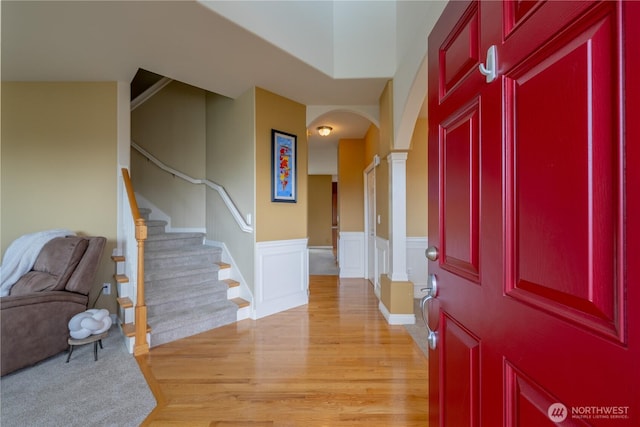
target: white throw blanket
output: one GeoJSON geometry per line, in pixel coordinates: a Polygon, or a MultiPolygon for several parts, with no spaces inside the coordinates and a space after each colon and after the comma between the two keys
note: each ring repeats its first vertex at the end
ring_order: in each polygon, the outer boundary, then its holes
{"type": "Polygon", "coordinates": [[[26,273],[31,270],[42,248],[47,242],[56,237],[62,237],[76,234],[72,231],[64,229],[53,229],[24,235],[12,242],[5,252],[2,265],[0,265],[0,297],[9,295],[11,287],[26,273]]]}

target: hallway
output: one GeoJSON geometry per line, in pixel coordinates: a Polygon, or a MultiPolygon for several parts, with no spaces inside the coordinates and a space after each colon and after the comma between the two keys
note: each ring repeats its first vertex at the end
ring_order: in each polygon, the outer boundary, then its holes
{"type": "Polygon", "coordinates": [[[389,326],[378,309],[378,301],[370,285],[362,279],[339,279],[335,276],[310,276],[310,304],[254,321],[246,320],[152,349],[149,355],[137,359],[159,403],[144,425],[163,425],[175,423],[197,426],[423,426],[427,424],[428,408],[428,367],[426,358],[403,326],[389,326]]]}
{"type": "Polygon", "coordinates": [[[309,248],[309,272],[310,276],[317,275],[331,275],[335,276],[339,275],[339,270],[333,250],[329,248],[309,248]]]}

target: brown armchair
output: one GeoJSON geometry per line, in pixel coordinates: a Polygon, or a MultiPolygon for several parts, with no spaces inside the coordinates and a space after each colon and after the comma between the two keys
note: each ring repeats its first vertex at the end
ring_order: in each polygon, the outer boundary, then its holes
{"type": "Polygon", "coordinates": [[[31,271],[23,275],[12,287],[8,296],[0,298],[0,366],[0,376],[33,364],[64,351],[68,348],[67,340],[69,336],[68,323],[73,316],[87,309],[89,293],[94,284],[95,277],[106,241],[104,237],[67,236],[55,238],[46,243],[40,252],[31,271]]]}

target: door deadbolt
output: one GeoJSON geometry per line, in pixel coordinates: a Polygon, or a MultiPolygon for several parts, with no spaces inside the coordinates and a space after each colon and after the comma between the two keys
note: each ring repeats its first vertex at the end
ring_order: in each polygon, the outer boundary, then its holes
{"type": "Polygon", "coordinates": [[[439,251],[437,247],[435,246],[430,246],[430,247],[426,249],[425,254],[426,258],[430,260],[430,261],[434,261],[438,260],[439,256],[439,251]]]}

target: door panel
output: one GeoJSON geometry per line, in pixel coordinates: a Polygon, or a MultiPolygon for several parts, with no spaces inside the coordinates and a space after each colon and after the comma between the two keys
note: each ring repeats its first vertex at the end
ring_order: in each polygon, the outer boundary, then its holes
{"type": "Polygon", "coordinates": [[[597,331],[620,337],[621,311],[618,306],[617,295],[624,291],[615,273],[619,260],[613,244],[620,236],[616,220],[618,214],[617,197],[621,189],[618,178],[619,139],[614,125],[617,114],[613,107],[621,101],[615,87],[614,53],[612,16],[606,15],[579,32],[575,26],[571,29],[576,35],[556,43],[555,49],[546,49],[546,55],[524,63],[506,77],[505,103],[511,106],[507,119],[512,124],[507,139],[512,157],[509,161],[511,168],[507,182],[513,182],[509,223],[513,225],[508,241],[512,275],[507,285],[507,294],[597,331]]]}
{"type": "Polygon", "coordinates": [[[446,343],[442,361],[445,371],[442,386],[443,405],[444,409],[443,414],[444,425],[451,426],[473,426],[479,415],[480,397],[479,391],[480,341],[474,335],[445,315],[442,320],[443,339],[446,343]]]}
{"type": "Polygon", "coordinates": [[[505,7],[505,33],[507,35],[519,24],[525,21],[528,16],[533,13],[534,9],[542,4],[542,1],[526,0],[521,0],[519,1],[515,1],[505,2],[504,9],[505,7]]]}
{"type": "Polygon", "coordinates": [[[440,50],[440,58],[439,62],[440,76],[440,87],[439,92],[441,97],[445,96],[470,73],[474,71],[477,67],[479,62],[479,28],[478,23],[479,19],[477,6],[473,4],[467,10],[462,18],[451,33],[440,50]]]}
{"type": "Polygon", "coordinates": [[[478,2],[450,2],[429,37],[429,202],[429,241],[440,249],[439,257],[428,265],[438,282],[438,296],[427,303],[430,326],[438,333],[436,349],[430,352],[430,426],[531,426],[560,425],[623,426],[640,425],[640,296],[640,238],[640,141],[638,57],[640,10],[639,2],[508,2],[482,1],[478,2]],[[479,61],[484,63],[488,46],[496,45],[498,53],[498,79],[488,84],[478,71],[465,69],[473,60],[473,29],[478,29],[479,61]],[[468,47],[470,52],[464,61],[461,52],[468,47]]]}
{"type": "MultiPolygon", "coordinates": [[[[566,412],[561,416],[562,407],[558,407],[554,406],[559,400],[548,391],[543,389],[524,374],[508,362],[505,363],[505,380],[506,400],[505,404],[507,425],[526,427],[553,426],[564,416],[568,415],[566,412]],[[558,414],[556,418],[553,414],[558,414]]],[[[566,417],[562,425],[573,426],[586,426],[588,424],[582,420],[571,419],[566,421],[566,417]]]]}
{"type": "Polygon", "coordinates": [[[479,245],[478,241],[479,231],[479,212],[478,205],[479,179],[478,174],[479,150],[479,106],[476,100],[442,124],[440,132],[442,144],[440,151],[443,156],[441,160],[442,203],[441,208],[441,249],[443,256],[443,268],[457,274],[475,281],[479,280],[479,245]]]}

